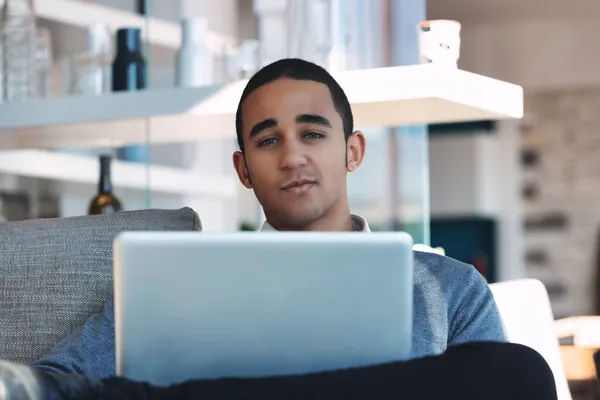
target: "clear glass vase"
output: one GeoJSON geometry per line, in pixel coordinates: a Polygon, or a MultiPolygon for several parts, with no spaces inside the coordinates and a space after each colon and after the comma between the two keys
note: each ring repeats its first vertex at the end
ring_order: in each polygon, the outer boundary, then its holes
{"type": "Polygon", "coordinates": [[[36,97],[37,88],[36,77],[37,73],[36,66],[36,58],[37,42],[34,6],[32,0],[5,0],[0,13],[0,44],[2,48],[2,97],[4,101],[17,101],[36,97]]]}

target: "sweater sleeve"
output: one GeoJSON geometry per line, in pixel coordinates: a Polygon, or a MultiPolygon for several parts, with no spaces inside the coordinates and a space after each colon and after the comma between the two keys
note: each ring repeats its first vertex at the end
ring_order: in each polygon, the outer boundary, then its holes
{"type": "Polygon", "coordinates": [[[486,342],[490,341],[505,342],[506,337],[501,317],[492,293],[487,283],[475,268],[469,265],[462,264],[461,268],[453,269],[460,276],[455,281],[460,283],[449,294],[450,298],[448,304],[452,305],[448,309],[449,316],[448,347],[470,342],[486,342]]]}
{"type": "Polygon", "coordinates": [[[113,299],[106,302],[102,312],[93,315],[80,327],[56,344],[49,354],[31,363],[32,367],[48,372],[61,373],[72,373],[101,378],[115,376],[115,341],[114,318],[113,299]]]}

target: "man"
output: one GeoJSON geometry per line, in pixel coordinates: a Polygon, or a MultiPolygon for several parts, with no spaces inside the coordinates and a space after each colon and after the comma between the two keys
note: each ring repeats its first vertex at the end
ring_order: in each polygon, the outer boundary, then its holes
{"type": "MultiPolygon", "coordinates": [[[[250,79],[241,97],[236,116],[236,129],[240,150],[233,154],[234,167],[242,184],[253,191],[264,209],[266,220],[262,230],[314,230],[370,232],[366,220],[350,213],[347,192],[346,174],[359,169],[365,155],[366,139],[362,132],[354,131],[352,113],[346,95],[336,82],[324,69],[303,60],[285,59],[266,66],[250,79]]],[[[458,365],[463,365],[463,373],[473,367],[472,362],[479,366],[486,351],[477,351],[477,345],[463,345],[470,342],[501,342],[505,340],[501,319],[488,286],[474,268],[445,257],[429,253],[415,252],[414,275],[414,316],[413,357],[418,358],[441,354],[453,346],[442,358],[431,357],[397,366],[380,366],[374,381],[364,380],[366,386],[388,379],[386,373],[397,373],[406,390],[410,384],[426,378],[431,371],[434,381],[443,382],[436,374],[448,373],[458,365]]],[[[109,300],[102,314],[91,317],[85,325],[55,346],[52,353],[31,364],[39,371],[81,374],[105,379],[115,374],[113,305],[109,300]]],[[[528,364],[499,361],[496,355],[516,350],[499,348],[497,343],[492,345],[496,365],[505,365],[505,371],[515,371],[514,366],[528,364]]],[[[345,390],[352,390],[348,375],[342,375],[342,381],[335,381],[338,387],[343,380],[345,390]]],[[[542,370],[547,374],[545,363],[534,356],[542,370]]],[[[323,376],[317,375],[307,379],[322,383],[323,376]]],[[[282,384],[282,380],[271,380],[272,387],[282,384]]],[[[306,379],[302,384],[303,389],[312,388],[306,379]]],[[[449,382],[445,390],[451,390],[449,382]]]]}
{"type": "MultiPolygon", "coordinates": [[[[244,186],[253,190],[265,213],[266,222],[262,229],[291,230],[317,230],[338,231],[351,230],[369,232],[369,226],[362,218],[350,214],[347,191],[346,173],[359,169],[365,155],[366,139],[362,132],[354,131],[352,111],[344,91],[324,69],[302,60],[288,59],[267,66],[252,78],[243,92],[236,116],[236,129],[240,150],[234,154],[234,163],[239,179],[244,186]]],[[[415,252],[414,289],[414,316],[413,357],[443,353],[448,346],[475,341],[504,341],[502,323],[492,295],[487,285],[474,268],[444,257],[428,253],[415,252]]]]}

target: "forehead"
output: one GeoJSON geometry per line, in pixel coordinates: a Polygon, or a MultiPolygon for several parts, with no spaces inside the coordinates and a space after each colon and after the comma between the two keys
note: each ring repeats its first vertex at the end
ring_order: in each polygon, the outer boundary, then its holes
{"type": "Polygon", "coordinates": [[[248,132],[253,125],[268,119],[274,119],[281,123],[294,121],[298,114],[312,114],[325,116],[333,123],[338,120],[341,125],[341,119],[336,110],[329,90],[327,86],[318,82],[281,78],[258,88],[247,97],[242,104],[242,119],[244,131],[248,132]]]}

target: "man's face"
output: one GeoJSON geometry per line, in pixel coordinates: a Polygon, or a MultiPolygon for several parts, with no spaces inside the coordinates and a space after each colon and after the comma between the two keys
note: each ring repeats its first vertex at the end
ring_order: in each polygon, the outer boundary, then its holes
{"type": "Polygon", "coordinates": [[[269,221],[280,229],[289,229],[306,227],[340,207],[347,206],[346,173],[357,168],[364,154],[364,137],[358,131],[359,141],[363,141],[362,149],[359,156],[352,144],[357,141],[356,133],[352,136],[347,158],[347,145],[344,136],[342,119],[335,109],[328,87],[318,82],[281,78],[257,89],[246,98],[242,105],[242,115],[244,155],[239,152],[234,153],[234,164],[241,182],[248,188],[252,188],[269,221]]]}

